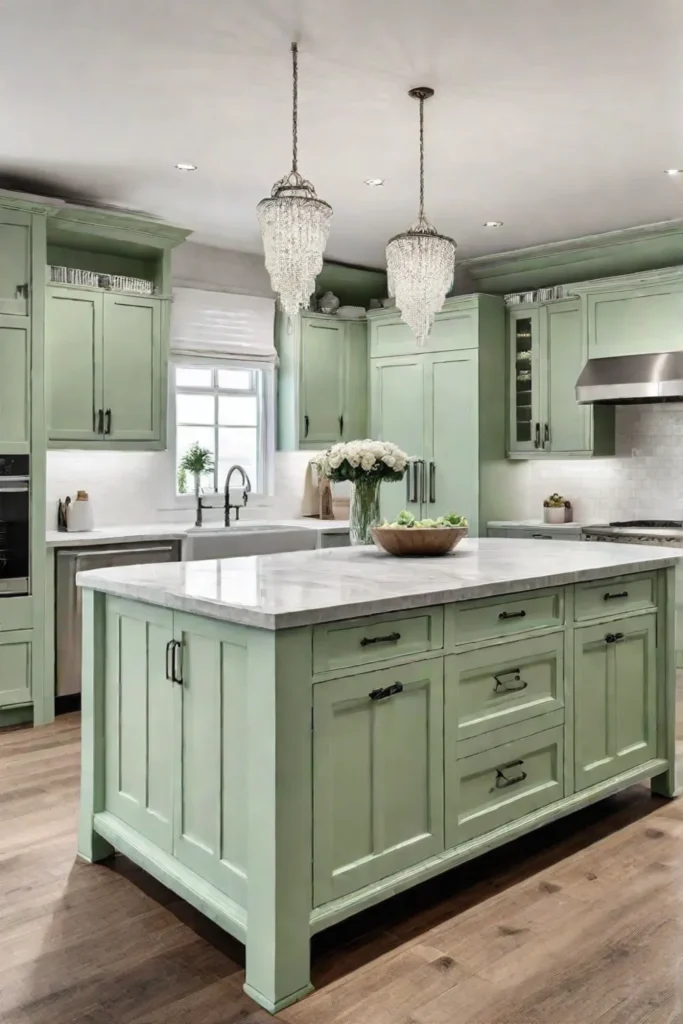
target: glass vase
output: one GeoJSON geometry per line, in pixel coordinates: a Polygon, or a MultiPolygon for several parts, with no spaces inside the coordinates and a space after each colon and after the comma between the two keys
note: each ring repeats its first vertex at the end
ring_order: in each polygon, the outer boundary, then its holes
{"type": "Polygon", "coordinates": [[[371,532],[371,527],[376,526],[380,520],[379,491],[381,480],[369,478],[357,480],[354,485],[351,503],[349,529],[351,545],[368,545],[373,544],[371,532]]]}

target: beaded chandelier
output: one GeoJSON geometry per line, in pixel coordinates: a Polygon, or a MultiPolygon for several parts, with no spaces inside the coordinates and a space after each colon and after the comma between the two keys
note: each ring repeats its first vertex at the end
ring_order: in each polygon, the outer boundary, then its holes
{"type": "Polygon", "coordinates": [[[410,89],[409,95],[420,102],[420,171],[419,216],[417,221],[409,230],[390,239],[386,247],[386,254],[389,294],[394,296],[403,321],[413,330],[418,345],[423,346],[429,334],[436,313],[441,309],[446,296],[453,284],[456,243],[450,238],[439,234],[426,218],[424,211],[424,101],[435,93],[429,86],[410,89]]]}
{"type": "Polygon", "coordinates": [[[333,211],[329,204],[318,198],[311,182],[303,178],[298,171],[298,45],[295,41],[291,44],[293,96],[292,136],[293,140],[292,169],[287,175],[275,183],[268,198],[263,199],[258,205],[257,210],[263,242],[266,268],[269,273],[273,290],[277,293],[281,310],[294,316],[300,309],[308,307],[310,298],[315,289],[315,281],[323,266],[323,255],[327,240],[333,211]]]}

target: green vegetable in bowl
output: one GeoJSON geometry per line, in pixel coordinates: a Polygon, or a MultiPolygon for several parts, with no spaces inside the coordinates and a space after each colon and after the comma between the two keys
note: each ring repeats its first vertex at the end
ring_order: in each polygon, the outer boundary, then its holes
{"type": "Polygon", "coordinates": [[[397,528],[416,529],[462,528],[468,528],[467,518],[455,513],[450,513],[437,519],[427,518],[418,521],[411,512],[404,510],[397,515],[395,522],[384,521],[380,524],[382,528],[399,529],[397,528]]]}

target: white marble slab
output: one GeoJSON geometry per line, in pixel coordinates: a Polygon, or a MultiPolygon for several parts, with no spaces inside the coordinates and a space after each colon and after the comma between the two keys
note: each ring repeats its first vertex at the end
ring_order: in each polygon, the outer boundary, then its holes
{"type": "MultiPolygon", "coordinates": [[[[54,548],[78,546],[79,547],[115,543],[128,543],[168,539],[183,540],[188,533],[195,530],[193,523],[147,524],[105,527],[86,532],[46,531],[46,546],[54,548]]],[[[245,519],[244,523],[251,526],[266,525],[278,525],[316,530],[320,533],[331,533],[335,534],[348,532],[349,526],[348,521],[340,520],[324,520],[308,518],[284,519],[245,519]]],[[[221,522],[206,522],[206,531],[223,528],[221,522]]]]}
{"type": "Polygon", "coordinates": [[[527,540],[484,538],[464,541],[449,557],[418,559],[396,559],[374,548],[341,548],[189,563],[167,563],[90,571],[77,575],[79,585],[169,608],[271,630],[456,601],[493,596],[671,566],[683,556],[683,552],[637,545],[578,544],[574,541],[535,541],[532,546],[527,540]]]}
{"type": "Polygon", "coordinates": [[[528,519],[516,521],[491,521],[487,523],[487,528],[498,529],[546,529],[574,531],[580,532],[582,528],[582,523],[574,521],[569,523],[547,523],[541,519],[528,519]]]}

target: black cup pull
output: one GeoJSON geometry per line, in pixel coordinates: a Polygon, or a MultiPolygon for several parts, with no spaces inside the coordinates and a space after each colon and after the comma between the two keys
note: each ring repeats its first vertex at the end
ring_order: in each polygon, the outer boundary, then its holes
{"type": "Polygon", "coordinates": [[[605,643],[607,644],[611,644],[615,643],[617,638],[615,634],[608,633],[605,637],[605,643]]]}
{"type": "Polygon", "coordinates": [[[375,689],[368,694],[369,698],[373,701],[380,701],[388,698],[403,691],[403,686],[399,681],[387,687],[375,689]]]}
{"type": "Polygon", "coordinates": [[[389,634],[375,637],[363,637],[360,642],[360,646],[364,647],[375,644],[384,643],[394,643],[401,639],[401,635],[399,632],[393,632],[389,634]]]}
{"type": "Polygon", "coordinates": [[[105,429],[104,431],[105,435],[110,435],[112,431],[112,413],[111,409],[107,409],[105,413],[106,423],[105,429]]]}
{"type": "Polygon", "coordinates": [[[306,413],[306,415],[304,415],[304,438],[308,437],[309,429],[309,417],[306,413]]]}
{"type": "Polygon", "coordinates": [[[521,771],[516,775],[511,777],[505,774],[509,770],[523,766],[524,761],[520,759],[502,766],[496,769],[495,788],[499,789],[508,787],[519,783],[523,781],[527,778],[527,772],[521,771]]]}
{"type": "Polygon", "coordinates": [[[509,612],[505,611],[501,612],[498,616],[500,620],[505,620],[519,618],[524,618],[526,615],[525,609],[517,612],[509,612]]]}
{"type": "Polygon", "coordinates": [[[622,632],[618,632],[614,634],[614,642],[620,642],[624,640],[625,638],[624,634],[622,632]]]}
{"type": "Polygon", "coordinates": [[[603,600],[607,601],[615,599],[620,599],[627,598],[629,595],[628,591],[619,591],[621,592],[614,593],[606,592],[603,596],[603,600]]]}
{"type": "Polygon", "coordinates": [[[518,668],[514,668],[502,673],[494,674],[494,678],[496,682],[494,689],[494,693],[502,693],[520,691],[528,687],[528,683],[521,679],[521,670],[518,668]]]}

